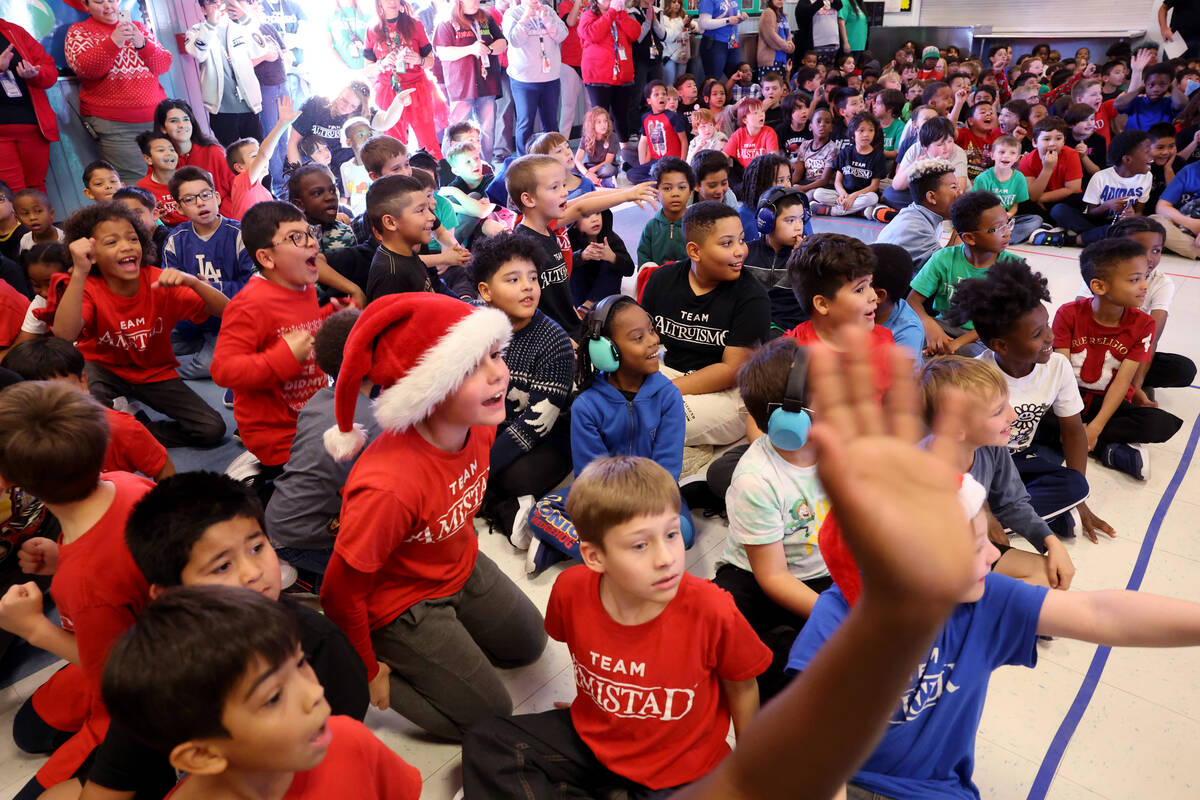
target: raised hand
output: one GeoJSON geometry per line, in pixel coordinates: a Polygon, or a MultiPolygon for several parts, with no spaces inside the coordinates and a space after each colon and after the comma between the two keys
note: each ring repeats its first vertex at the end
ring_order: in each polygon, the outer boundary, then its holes
{"type": "Polygon", "coordinates": [[[172,268],[165,268],[160,273],[155,281],[151,284],[151,288],[163,288],[177,286],[193,286],[199,280],[194,276],[172,268]]]}
{"type": "Polygon", "coordinates": [[[43,595],[35,582],[12,585],[0,599],[0,628],[23,638],[29,639],[29,634],[44,617],[43,608],[43,595]]]}
{"type": "Polygon", "coordinates": [[[68,249],[72,257],[72,277],[85,278],[90,272],[93,263],[95,240],[91,237],[86,238],[82,237],[71,242],[68,249]]]}
{"type": "Polygon", "coordinates": [[[279,97],[277,103],[279,120],[289,123],[289,124],[299,118],[300,112],[294,106],[293,99],[289,96],[286,95],[279,97]]]}

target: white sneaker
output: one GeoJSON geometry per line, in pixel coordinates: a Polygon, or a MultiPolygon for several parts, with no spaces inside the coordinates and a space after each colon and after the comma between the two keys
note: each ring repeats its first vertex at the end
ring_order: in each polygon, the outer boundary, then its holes
{"type": "Polygon", "coordinates": [[[518,507],[509,541],[520,550],[529,550],[533,537],[531,527],[529,523],[529,516],[534,506],[534,499],[532,495],[523,495],[518,498],[518,507]]]}
{"type": "Polygon", "coordinates": [[[281,579],[281,590],[287,589],[295,583],[298,577],[298,573],[295,567],[284,561],[280,561],[281,579]]]}
{"type": "Polygon", "coordinates": [[[245,482],[254,478],[260,473],[261,462],[249,451],[245,451],[235,458],[226,469],[224,474],[236,480],[245,482]]]}
{"type": "Polygon", "coordinates": [[[540,550],[546,546],[541,540],[536,537],[532,537],[528,547],[525,562],[525,569],[526,573],[532,575],[537,569],[537,556],[540,550]]]}
{"type": "Polygon", "coordinates": [[[1149,449],[1146,444],[1139,443],[1129,445],[1140,454],[1142,462],[1141,481],[1148,481],[1150,477],[1150,466],[1149,449]]]}

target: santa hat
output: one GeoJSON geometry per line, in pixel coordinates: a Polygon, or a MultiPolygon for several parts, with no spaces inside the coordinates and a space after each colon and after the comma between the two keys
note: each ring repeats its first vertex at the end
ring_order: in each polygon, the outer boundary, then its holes
{"type": "MultiPolygon", "coordinates": [[[[862,590],[862,577],[856,562],[842,535],[835,508],[824,520],[818,533],[818,546],[830,575],[851,607],[855,605],[862,590]]],[[[973,519],[980,511],[986,498],[987,490],[967,472],[960,476],[958,498],[968,520],[973,519]]]]}
{"type": "Polygon", "coordinates": [[[348,460],[365,444],[365,430],[354,422],[355,406],[364,378],[383,388],[373,405],[375,417],[383,431],[400,432],[428,417],[441,402],[454,393],[485,357],[508,342],[512,328],[505,313],[492,308],[476,308],[460,300],[443,295],[420,292],[388,295],[371,302],[353,326],[344,348],[341,368],[335,386],[335,425],[324,432],[325,449],[337,460],[348,460]]]}

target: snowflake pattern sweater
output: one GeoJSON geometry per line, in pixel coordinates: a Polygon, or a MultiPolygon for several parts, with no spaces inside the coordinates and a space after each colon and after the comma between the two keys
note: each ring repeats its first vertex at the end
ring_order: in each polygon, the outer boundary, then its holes
{"type": "Polygon", "coordinates": [[[539,310],[524,328],[514,333],[504,356],[511,375],[506,399],[506,420],[499,428],[497,437],[491,451],[491,471],[495,474],[535,447],[553,431],[559,418],[567,407],[574,369],[574,354],[570,339],[560,326],[539,310]]]}
{"type": "Polygon", "coordinates": [[[145,38],[145,46],[139,50],[131,43],[119,48],[111,38],[116,25],[108,25],[90,18],[69,26],[64,45],[67,63],[80,79],[79,101],[81,114],[117,122],[138,123],[152,123],[155,106],[166,97],[157,77],[169,69],[172,62],[171,54],[157,42],[152,32],[139,23],[133,23],[145,38]]]}

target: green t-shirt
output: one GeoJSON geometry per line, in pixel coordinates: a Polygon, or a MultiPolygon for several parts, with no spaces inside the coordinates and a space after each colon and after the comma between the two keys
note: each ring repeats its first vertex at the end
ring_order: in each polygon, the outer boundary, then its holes
{"type": "Polygon", "coordinates": [[[860,8],[852,9],[850,0],[844,0],[842,7],[838,12],[838,17],[845,21],[846,32],[850,50],[856,53],[866,48],[868,33],[868,24],[866,15],[860,8]]]}
{"type": "MultiPolygon", "coordinates": [[[[984,277],[988,270],[974,267],[966,258],[964,252],[965,244],[944,248],[934,253],[921,268],[911,282],[911,289],[928,298],[932,298],[936,316],[941,317],[950,307],[955,287],[958,282],[966,278],[984,277]]],[[[1020,256],[1005,251],[999,255],[998,260],[1019,260],[1020,256]]],[[[969,330],[973,329],[973,324],[969,321],[962,326],[969,330]]]]}
{"type": "MultiPolygon", "coordinates": [[[[434,212],[441,225],[452,233],[456,230],[458,223],[458,216],[451,202],[439,194],[435,194],[435,208],[434,212]]],[[[428,246],[431,253],[438,253],[442,251],[440,243],[435,236],[430,242],[428,246]]]]}
{"type": "Polygon", "coordinates": [[[985,170],[975,178],[972,189],[991,192],[999,197],[1006,210],[1029,199],[1027,177],[1014,167],[1012,176],[1006,181],[1002,182],[997,179],[993,167],[985,170]]]}
{"type": "Polygon", "coordinates": [[[893,151],[897,150],[901,134],[905,126],[905,121],[897,117],[893,122],[883,129],[883,149],[886,151],[893,151]]]}

